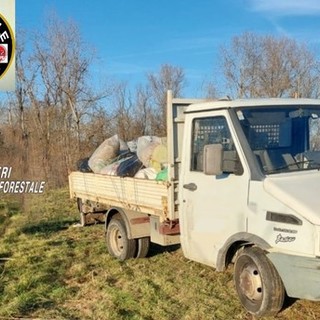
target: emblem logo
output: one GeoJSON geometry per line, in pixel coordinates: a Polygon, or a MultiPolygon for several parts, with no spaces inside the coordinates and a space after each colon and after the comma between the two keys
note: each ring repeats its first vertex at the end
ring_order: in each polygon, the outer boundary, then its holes
{"type": "Polygon", "coordinates": [[[275,243],[278,244],[279,242],[283,242],[285,243],[290,242],[294,242],[296,239],[296,237],[284,236],[281,235],[283,234],[278,234],[277,239],[276,237],[275,243]]]}
{"type": "Polygon", "coordinates": [[[14,35],[10,26],[4,17],[0,14],[0,80],[2,77],[6,72],[10,66],[13,59],[15,47],[14,43],[14,35]]]}

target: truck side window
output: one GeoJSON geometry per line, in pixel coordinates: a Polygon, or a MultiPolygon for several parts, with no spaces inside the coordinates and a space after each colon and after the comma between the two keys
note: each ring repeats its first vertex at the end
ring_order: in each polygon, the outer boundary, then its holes
{"type": "Polygon", "coordinates": [[[210,144],[222,144],[224,151],[235,151],[235,149],[228,125],[226,119],[222,116],[212,117],[193,119],[192,140],[191,171],[203,171],[203,150],[205,145],[210,144]]]}

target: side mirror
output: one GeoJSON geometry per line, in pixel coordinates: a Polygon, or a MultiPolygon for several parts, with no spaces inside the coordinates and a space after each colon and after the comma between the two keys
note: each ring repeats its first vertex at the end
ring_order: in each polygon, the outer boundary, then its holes
{"type": "Polygon", "coordinates": [[[203,155],[203,170],[204,174],[209,175],[220,175],[224,172],[222,171],[223,157],[223,149],[222,144],[212,144],[210,145],[206,145],[204,146],[203,155]]]}
{"type": "Polygon", "coordinates": [[[243,168],[241,164],[240,160],[236,151],[224,151],[222,144],[212,144],[210,145],[205,145],[203,153],[203,170],[204,174],[209,175],[220,175],[223,173],[231,173],[237,175],[243,175],[243,168]]]}

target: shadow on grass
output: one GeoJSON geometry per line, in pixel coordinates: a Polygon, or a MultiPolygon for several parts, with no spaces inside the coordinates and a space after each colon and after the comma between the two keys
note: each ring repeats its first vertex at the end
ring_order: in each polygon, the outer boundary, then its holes
{"type": "Polygon", "coordinates": [[[25,234],[41,234],[46,235],[57,232],[63,230],[68,229],[70,225],[74,224],[76,220],[60,220],[59,221],[55,220],[47,221],[43,221],[36,223],[30,223],[26,225],[21,228],[21,232],[25,234]]]}
{"type": "Polygon", "coordinates": [[[283,311],[287,309],[292,306],[295,302],[299,300],[300,299],[294,298],[292,298],[286,295],[285,294],[285,298],[283,306],[281,311],[283,311]]]}
{"type": "Polygon", "coordinates": [[[18,301],[20,302],[18,308],[20,314],[25,315],[29,314],[39,309],[49,309],[49,310],[55,307],[55,302],[51,301],[42,301],[42,298],[31,292],[27,293],[25,293],[20,296],[17,297],[18,301]]]}
{"type": "Polygon", "coordinates": [[[166,252],[173,252],[178,250],[181,246],[180,244],[173,245],[167,246],[163,246],[156,244],[152,243],[151,242],[150,247],[147,257],[152,257],[157,255],[162,254],[166,252]]]}

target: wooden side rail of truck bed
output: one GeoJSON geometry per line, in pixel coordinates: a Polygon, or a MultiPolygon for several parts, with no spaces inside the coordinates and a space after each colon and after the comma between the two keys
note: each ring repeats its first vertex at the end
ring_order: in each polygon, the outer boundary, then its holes
{"type": "Polygon", "coordinates": [[[80,198],[98,202],[107,206],[113,206],[120,207],[148,214],[159,216],[161,220],[166,220],[168,218],[168,191],[170,186],[168,182],[125,177],[112,176],[92,173],[72,172],[69,176],[70,198],[80,198]]]}

